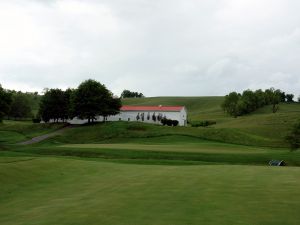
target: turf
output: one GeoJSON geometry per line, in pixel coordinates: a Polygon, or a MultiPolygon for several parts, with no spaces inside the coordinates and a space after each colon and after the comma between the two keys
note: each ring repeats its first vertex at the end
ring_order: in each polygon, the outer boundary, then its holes
{"type": "Polygon", "coordinates": [[[238,144],[259,146],[282,147],[287,147],[287,143],[285,142],[284,137],[278,138],[271,136],[255,134],[257,133],[234,128],[217,128],[213,127],[205,128],[183,127],[171,127],[156,125],[133,122],[109,122],[92,125],[93,126],[80,126],[69,129],[60,136],[58,136],[46,141],[47,144],[54,143],[60,144],[69,143],[77,144],[82,143],[121,143],[129,141],[141,141],[151,142],[155,139],[165,137],[165,141],[171,143],[177,138],[181,139],[184,142],[195,141],[208,140],[238,144]]]}
{"type": "Polygon", "coordinates": [[[131,98],[123,99],[122,102],[125,105],[163,105],[168,106],[177,105],[186,106],[188,113],[188,118],[191,120],[198,120],[212,118],[219,118],[217,117],[223,118],[224,114],[221,109],[221,105],[225,97],[215,96],[210,97],[161,97],[139,98],[131,98]]]}
{"type": "Polygon", "coordinates": [[[299,168],[277,168],[254,166],[229,166],[223,165],[215,166],[155,166],[108,163],[69,159],[47,158],[34,158],[30,160],[21,160],[17,162],[0,162],[0,224],[14,225],[81,224],[173,224],[294,224],[298,224],[300,219],[299,211],[300,205],[299,180],[300,172],[299,168]]]}
{"type": "Polygon", "coordinates": [[[63,127],[65,125],[63,124],[34,124],[30,121],[18,121],[6,120],[2,123],[0,123],[0,144],[11,144],[20,142],[41,135],[53,132],[54,131],[63,127]]]}
{"type": "MultiPolygon", "coordinates": [[[[292,125],[300,119],[300,104],[281,104],[278,113],[272,113],[269,105],[249,115],[236,118],[232,118],[224,113],[220,106],[224,98],[222,97],[157,97],[155,98],[127,99],[123,99],[123,104],[140,105],[186,105],[188,112],[188,118],[191,123],[204,120],[212,120],[216,121],[216,125],[205,128],[182,127],[172,128],[142,124],[108,123],[103,125],[93,126],[85,126],[70,130],[60,137],[55,139],[52,143],[81,143],[122,142],[129,138],[156,138],[162,136],[169,136],[173,135],[182,136],[186,136],[216,141],[246,145],[277,147],[287,147],[288,145],[285,139],[291,129],[292,125]]],[[[53,124],[31,124],[28,122],[17,122],[5,121],[0,127],[3,138],[0,137],[0,142],[10,143],[14,143],[40,135],[51,132],[61,126],[53,124]],[[15,132],[8,134],[5,132],[15,132]]]]}
{"type": "Polygon", "coordinates": [[[59,145],[55,144],[51,145],[47,143],[28,146],[11,146],[7,149],[0,151],[8,156],[10,152],[14,154],[18,153],[23,154],[47,156],[55,156],[78,157],[86,159],[91,159],[111,161],[123,163],[146,164],[182,165],[209,164],[255,165],[268,165],[269,161],[274,159],[283,160],[290,166],[300,166],[300,152],[296,151],[292,152],[285,148],[276,148],[258,147],[229,144],[189,138],[185,139],[181,139],[174,135],[171,144],[169,138],[165,139],[161,137],[156,139],[146,138],[146,140],[151,142],[144,142],[145,139],[134,138],[128,139],[126,143],[92,144],[67,144],[59,145]]]}
{"type": "Polygon", "coordinates": [[[210,139],[233,143],[250,145],[248,144],[272,146],[287,146],[285,139],[293,124],[300,120],[300,103],[294,103],[290,104],[286,103],[279,104],[279,109],[277,113],[272,113],[271,106],[266,106],[251,114],[236,118],[232,118],[224,113],[221,108],[221,104],[224,99],[223,97],[158,97],[156,98],[126,99],[122,100],[124,104],[135,105],[182,105],[186,106],[188,113],[188,119],[191,123],[199,121],[208,120],[216,121],[216,125],[212,126],[215,130],[214,132],[205,132],[204,136],[210,139]]]}

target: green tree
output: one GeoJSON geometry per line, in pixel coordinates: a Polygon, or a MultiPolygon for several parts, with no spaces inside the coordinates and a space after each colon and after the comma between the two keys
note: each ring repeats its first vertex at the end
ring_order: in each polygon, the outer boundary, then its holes
{"type": "Polygon", "coordinates": [[[62,116],[63,120],[64,120],[75,117],[73,115],[72,100],[75,90],[70,88],[68,88],[63,94],[63,99],[64,105],[62,109],[62,116]]]}
{"type": "Polygon", "coordinates": [[[106,103],[103,107],[103,108],[99,114],[101,117],[102,115],[105,122],[107,117],[107,116],[114,115],[118,114],[122,105],[121,103],[121,99],[113,96],[113,95],[110,91],[109,93],[109,97],[108,95],[106,99],[106,103]]]}
{"type": "Polygon", "coordinates": [[[117,113],[120,107],[120,100],[114,99],[111,92],[102,84],[94,80],[90,79],[83,82],[79,85],[78,89],[75,90],[72,100],[72,106],[74,115],[81,119],[88,119],[88,123],[93,122],[97,115],[100,115],[106,117],[109,115],[113,115],[117,113]]]}
{"type": "Polygon", "coordinates": [[[257,104],[256,99],[257,101],[256,96],[254,92],[250,90],[245,90],[247,91],[244,91],[241,97],[241,101],[242,101],[244,106],[242,110],[244,111],[242,111],[240,110],[242,114],[245,114],[250,113],[256,110],[256,106],[257,104]]]}
{"type": "Polygon", "coordinates": [[[32,114],[32,110],[31,106],[30,101],[27,95],[21,92],[18,92],[12,95],[12,101],[10,109],[9,116],[13,117],[15,119],[28,118],[33,116],[32,114]]]}
{"type": "Polygon", "coordinates": [[[265,96],[266,102],[268,105],[272,105],[272,112],[275,113],[278,111],[279,107],[278,105],[279,105],[281,98],[281,93],[282,93],[279,89],[275,90],[274,88],[270,88],[270,89],[265,90],[265,96]]]}
{"type": "Polygon", "coordinates": [[[11,93],[8,92],[2,88],[1,83],[0,85],[0,122],[2,122],[4,116],[8,114],[10,109],[10,105],[12,101],[11,93]]]}
{"type": "Polygon", "coordinates": [[[293,103],[294,102],[293,97],[294,99],[294,95],[292,94],[286,94],[286,102],[291,103],[293,103]]]}
{"type": "Polygon", "coordinates": [[[260,108],[266,105],[265,98],[265,93],[260,89],[259,89],[255,91],[256,104],[256,108],[260,108]]]}
{"type": "Polygon", "coordinates": [[[60,119],[64,120],[66,115],[66,107],[69,107],[68,106],[65,100],[65,92],[60,89],[47,89],[41,99],[40,104],[39,114],[44,121],[47,122],[51,119],[52,119],[57,122],[60,119]]]}
{"type": "Polygon", "coordinates": [[[129,90],[125,90],[127,89],[123,90],[122,95],[121,93],[121,98],[142,98],[145,96],[141,93],[136,92],[132,92],[129,90]]]}
{"type": "Polygon", "coordinates": [[[287,98],[286,94],[284,93],[286,92],[281,92],[280,95],[280,102],[285,102],[287,98]]]}
{"type": "Polygon", "coordinates": [[[236,92],[232,92],[227,95],[226,94],[225,99],[222,105],[222,109],[230,115],[234,117],[236,117],[240,114],[240,110],[241,106],[238,105],[241,95],[236,92]]]}

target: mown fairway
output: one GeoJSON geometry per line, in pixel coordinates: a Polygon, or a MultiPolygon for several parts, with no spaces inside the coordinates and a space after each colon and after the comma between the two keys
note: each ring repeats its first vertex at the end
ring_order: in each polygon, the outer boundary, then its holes
{"type": "Polygon", "coordinates": [[[20,224],[28,225],[65,224],[164,224],[261,224],[299,224],[300,194],[300,172],[299,168],[280,168],[253,166],[228,166],[224,165],[202,166],[173,166],[139,165],[97,162],[60,158],[19,158],[19,162],[9,160],[0,163],[0,223],[5,225],[20,224]]]}

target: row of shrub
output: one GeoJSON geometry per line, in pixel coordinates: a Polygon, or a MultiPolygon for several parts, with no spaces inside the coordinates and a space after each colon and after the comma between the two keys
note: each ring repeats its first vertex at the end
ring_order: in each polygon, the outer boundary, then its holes
{"type": "Polygon", "coordinates": [[[194,127],[206,127],[211,125],[215,125],[216,123],[216,121],[209,120],[205,120],[203,121],[196,121],[190,122],[191,126],[194,127]]]}
{"type": "Polygon", "coordinates": [[[175,126],[177,126],[179,122],[177,121],[179,120],[174,120],[163,118],[161,120],[162,125],[175,126]]]}
{"type": "Polygon", "coordinates": [[[225,96],[224,101],[221,106],[224,111],[230,115],[234,117],[245,115],[253,112],[260,108],[268,105],[272,105],[272,113],[276,113],[279,108],[278,104],[282,102],[293,103],[294,94],[287,94],[279,89],[270,88],[263,91],[264,90],[259,89],[255,91],[250,90],[246,90],[242,93],[232,92],[225,96]]]}

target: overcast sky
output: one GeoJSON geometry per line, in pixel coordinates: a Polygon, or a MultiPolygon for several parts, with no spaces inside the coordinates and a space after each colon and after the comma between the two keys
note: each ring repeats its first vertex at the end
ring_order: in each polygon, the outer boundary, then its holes
{"type": "Polygon", "coordinates": [[[275,87],[299,96],[300,87],[300,0],[148,0],[0,0],[0,82],[4,88],[28,91],[42,91],[44,87],[57,88],[77,87],[81,81],[90,78],[100,81],[116,94],[120,94],[125,89],[142,92],[147,96],[191,96],[224,95],[231,91],[241,91],[248,88],[253,89],[275,87]]]}

